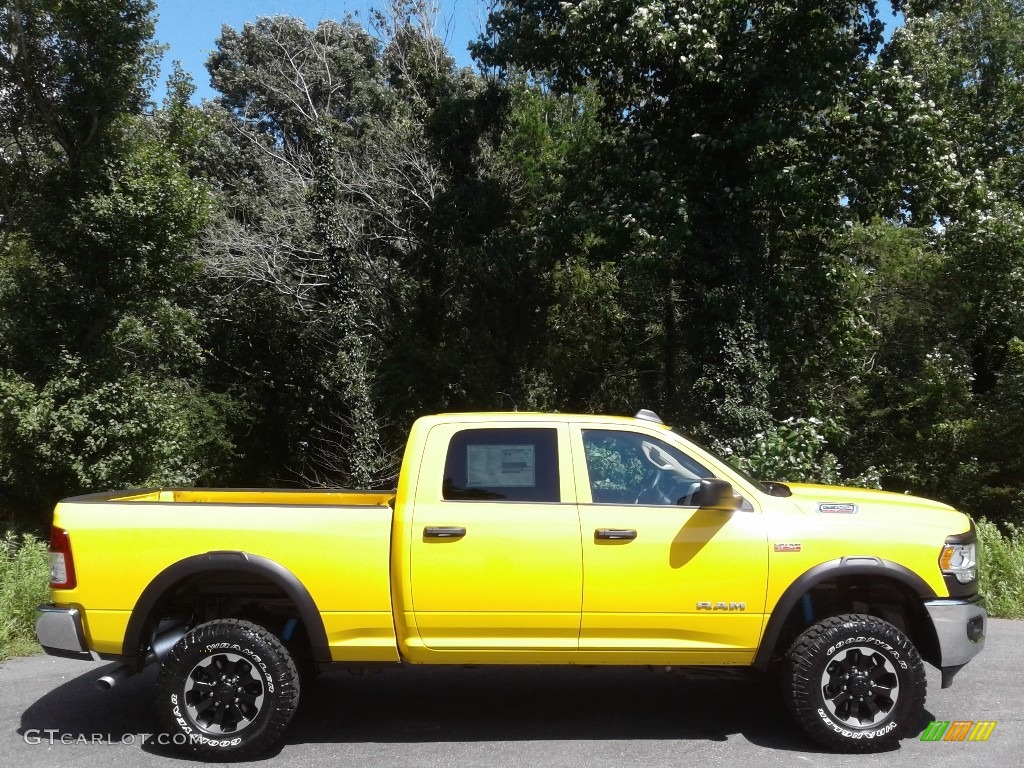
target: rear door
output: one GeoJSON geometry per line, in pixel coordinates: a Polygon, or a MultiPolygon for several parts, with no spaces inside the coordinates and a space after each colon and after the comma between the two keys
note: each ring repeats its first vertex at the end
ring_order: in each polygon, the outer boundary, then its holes
{"type": "Polygon", "coordinates": [[[418,633],[426,649],[442,651],[474,650],[571,651],[577,650],[583,587],[580,527],[570,457],[568,427],[564,423],[518,422],[496,427],[479,424],[444,424],[433,427],[427,437],[426,452],[435,459],[424,463],[438,467],[444,454],[444,473],[421,472],[413,517],[410,571],[413,612],[418,633]]]}

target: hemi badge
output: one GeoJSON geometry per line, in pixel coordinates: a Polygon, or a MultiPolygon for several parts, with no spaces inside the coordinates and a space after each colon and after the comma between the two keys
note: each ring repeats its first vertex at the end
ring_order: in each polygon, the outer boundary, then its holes
{"type": "Polygon", "coordinates": [[[778,543],[774,545],[774,552],[801,552],[801,543],[778,543]]]}
{"type": "Polygon", "coordinates": [[[858,511],[858,507],[856,504],[844,503],[820,503],[818,506],[818,513],[848,514],[856,514],[858,511]]]}

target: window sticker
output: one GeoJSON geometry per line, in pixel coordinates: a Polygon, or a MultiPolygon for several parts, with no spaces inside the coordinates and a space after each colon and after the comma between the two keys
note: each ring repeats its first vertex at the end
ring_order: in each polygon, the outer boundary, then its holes
{"type": "Polygon", "coordinates": [[[467,487],[536,487],[536,470],[535,445],[467,445],[467,487]]]}

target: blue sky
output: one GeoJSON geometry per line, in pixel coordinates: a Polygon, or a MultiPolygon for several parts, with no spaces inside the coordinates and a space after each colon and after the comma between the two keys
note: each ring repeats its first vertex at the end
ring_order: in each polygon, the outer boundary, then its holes
{"type": "MultiPolygon", "coordinates": [[[[302,17],[310,27],[325,19],[340,19],[350,12],[366,25],[368,21],[367,8],[385,4],[358,0],[157,0],[156,41],[170,47],[164,54],[162,72],[153,96],[154,101],[160,102],[165,92],[164,81],[173,61],[178,59],[187,72],[191,73],[197,87],[196,100],[214,96],[204,64],[224,24],[237,29],[261,16],[284,15],[302,17]]],[[[466,49],[470,40],[476,38],[482,26],[486,8],[485,0],[438,0],[439,15],[437,29],[460,66],[469,66],[473,63],[466,49]]]]}

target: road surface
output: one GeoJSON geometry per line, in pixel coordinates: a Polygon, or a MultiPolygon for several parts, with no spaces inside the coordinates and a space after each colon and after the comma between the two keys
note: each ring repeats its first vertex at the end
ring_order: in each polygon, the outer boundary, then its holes
{"type": "MultiPolygon", "coordinates": [[[[303,691],[301,707],[281,749],[258,763],[276,768],[307,768],[314,765],[394,768],[400,766],[547,768],[663,768],[693,765],[745,768],[803,765],[900,767],[905,766],[1021,766],[1024,746],[1024,622],[992,620],[986,650],[960,673],[952,689],[940,690],[938,673],[928,666],[927,719],[998,721],[988,742],[934,743],[908,738],[893,752],[865,757],[824,754],[800,735],[770,690],[750,680],[697,681],[662,671],[620,668],[407,668],[361,678],[342,672],[322,675],[303,691]]],[[[96,689],[92,682],[106,665],[41,656],[8,661],[0,667],[0,765],[22,768],[64,768],[69,766],[150,767],[187,764],[191,761],[155,743],[158,728],[152,697],[156,669],[127,680],[108,693],[96,689]]]]}

